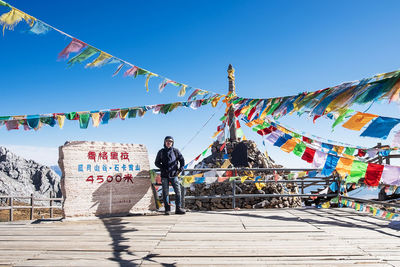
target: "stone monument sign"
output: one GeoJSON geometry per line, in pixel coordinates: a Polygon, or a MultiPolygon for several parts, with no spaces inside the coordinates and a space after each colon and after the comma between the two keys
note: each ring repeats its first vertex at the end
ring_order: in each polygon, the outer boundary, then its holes
{"type": "Polygon", "coordinates": [[[148,211],[153,208],[153,203],[150,178],[149,175],[149,163],[147,150],[145,146],[140,144],[125,144],[100,142],[73,141],[64,143],[59,149],[59,165],[62,171],[62,175],[61,188],[64,199],[63,207],[64,217],[91,216],[125,215],[129,213],[143,213],[148,211]]]}

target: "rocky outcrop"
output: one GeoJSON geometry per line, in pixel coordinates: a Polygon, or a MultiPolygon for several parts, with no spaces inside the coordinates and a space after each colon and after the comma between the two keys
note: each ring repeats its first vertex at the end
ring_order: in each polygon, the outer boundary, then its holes
{"type": "Polygon", "coordinates": [[[32,194],[37,198],[44,198],[49,197],[51,191],[53,196],[60,197],[62,196],[60,185],[60,176],[58,175],[49,167],[39,164],[32,160],[26,160],[14,154],[4,147],[0,147],[0,195],[23,196],[29,196],[32,194]]]}

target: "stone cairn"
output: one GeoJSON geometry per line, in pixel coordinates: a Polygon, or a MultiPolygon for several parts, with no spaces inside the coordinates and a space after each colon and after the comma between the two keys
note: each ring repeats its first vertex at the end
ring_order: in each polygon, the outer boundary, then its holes
{"type": "MultiPolygon", "coordinates": [[[[235,183],[236,195],[243,194],[298,194],[298,188],[296,183],[280,183],[268,182],[268,180],[273,180],[277,177],[270,171],[253,171],[254,177],[261,176],[263,180],[267,180],[264,186],[259,190],[253,182],[235,183]]],[[[236,208],[246,209],[257,208],[288,208],[301,207],[301,199],[297,197],[274,197],[268,198],[252,197],[250,198],[236,198],[236,208]]],[[[232,183],[227,180],[223,182],[217,182],[210,184],[192,184],[190,188],[186,188],[186,196],[193,196],[230,195],[232,195],[232,183]]],[[[259,151],[255,142],[250,140],[240,141],[245,144],[247,148],[249,167],[254,168],[282,168],[282,166],[277,164],[268,156],[259,151]]],[[[191,210],[203,210],[232,209],[232,198],[224,199],[210,199],[186,200],[185,207],[191,210]]],[[[216,141],[212,146],[212,154],[196,165],[195,168],[220,168],[224,161],[225,148],[220,152],[222,144],[216,141]]],[[[226,140],[226,151],[231,160],[231,154],[235,147],[240,142],[234,141],[226,140]]],[[[287,180],[287,172],[282,171],[278,173],[278,180],[287,180]]],[[[238,171],[237,174],[232,172],[232,176],[240,176],[249,175],[250,171],[238,171]]],[[[200,172],[194,172],[186,175],[192,175],[200,172]]]]}

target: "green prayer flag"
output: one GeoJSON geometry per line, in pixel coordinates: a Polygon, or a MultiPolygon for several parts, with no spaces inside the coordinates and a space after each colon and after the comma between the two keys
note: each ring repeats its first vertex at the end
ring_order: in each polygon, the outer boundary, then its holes
{"type": "Polygon", "coordinates": [[[92,56],[97,53],[100,52],[99,50],[91,46],[88,46],[86,49],[79,54],[75,56],[68,61],[69,66],[71,66],[75,64],[76,63],[80,63],[84,61],[92,56]]]}
{"type": "Polygon", "coordinates": [[[243,100],[243,98],[238,98],[233,101],[231,102],[234,104],[236,104],[243,100]]]}
{"type": "Polygon", "coordinates": [[[347,115],[354,112],[354,110],[350,109],[348,109],[338,117],[335,121],[332,126],[332,131],[334,127],[335,127],[346,118],[347,115]]]}
{"type": "Polygon", "coordinates": [[[206,152],[207,154],[208,149],[209,148],[205,149],[202,153],[202,156],[205,156],[206,152]]]}
{"type": "Polygon", "coordinates": [[[353,155],[355,151],[355,148],[346,147],[345,152],[344,150],[344,154],[349,155],[353,155]]]}
{"type": "Polygon", "coordinates": [[[75,112],[69,112],[71,113],[66,113],[65,115],[66,119],[71,120],[75,120],[76,116],[77,113],[75,112]]]}
{"type": "Polygon", "coordinates": [[[118,111],[110,111],[110,119],[115,119],[117,117],[118,113],[118,111]]]}
{"type": "Polygon", "coordinates": [[[358,161],[353,161],[353,162],[350,173],[346,180],[346,183],[358,183],[359,179],[364,178],[367,170],[368,164],[369,163],[358,161]]]}
{"type": "Polygon", "coordinates": [[[140,68],[139,68],[136,73],[138,74],[136,75],[145,75],[151,72],[148,71],[140,68]]]}
{"type": "Polygon", "coordinates": [[[0,116],[0,121],[9,120],[11,117],[12,116],[0,116]]]}
{"type": "Polygon", "coordinates": [[[301,157],[303,154],[306,148],[306,145],[302,142],[301,142],[297,144],[294,149],[293,152],[295,155],[301,157]]]}
{"type": "Polygon", "coordinates": [[[302,138],[302,135],[301,135],[297,133],[292,133],[293,137],[298,138],[302,138]]]}
{"type": "Polygon", "coordinates": [[[137,109],[130,109],[128,114],[128,118],[136,118],[137,113],[137,109]]]}
{"type": "Polygon", "coordinates": [[[281,102],[279,99],[277,102],[272,105],[271,106],[268,112],[267,111],[267,115],[270,115],[280,106],[281,102]]]}
{"type": "Polygon", "coordinates": [[[80,114],[79,115],[79,120],[80,128],[82,129],[86,129],[88,126],[90,118],[90,113],[82,113],[80,114]]]}
{"type": "MultiPolygon", "coordinates": [[[[226,120],[226,115],[225,115],[219,119],[221,120],[219,121],[223,121],[226,120]]],[[[1,117],[0,116],[0,118],[1,118],[1,117]]]]}

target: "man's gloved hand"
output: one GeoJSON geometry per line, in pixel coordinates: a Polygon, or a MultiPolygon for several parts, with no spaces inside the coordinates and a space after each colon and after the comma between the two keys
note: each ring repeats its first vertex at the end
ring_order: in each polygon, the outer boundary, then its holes
{"type": "Polygon", "coordinates": [[[178,170],[178,174],[181,174],[183,170],[183,167],[180,167],[178,170]]]}

